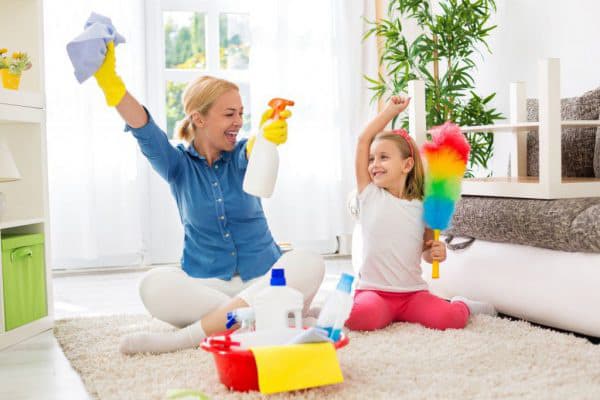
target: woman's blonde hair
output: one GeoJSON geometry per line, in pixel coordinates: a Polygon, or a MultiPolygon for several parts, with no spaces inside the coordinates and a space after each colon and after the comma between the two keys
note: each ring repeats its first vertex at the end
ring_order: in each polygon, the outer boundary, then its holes
{"type": "Polygon", "coordinates": [[[404,136],[394,131],[383,131],[376,136],[374,140],[389,140],[395,143],[404,158],[412,157],[414,161],[414,166],[408,174],[406,180],[404,190],[403,197],[409,200],[417,199],[418,200],[422,200],[424,196],[424,169],[421,157],[415,141],[408,135],[404,136]]]}
{"type": "Polygon", "coordinates": [[[183,110],[185,114],[185,118],[180,122],[176,130],[176,137],[191,143],[194,137],[194,127],[190,117],[193,112],[198,112],[205,117],[215,101],[224,93],[232,89],[240,91],[237,85],[229,81],[210,76],[201,76],[188,84],[183,92],[182,97],[183,110]]]}

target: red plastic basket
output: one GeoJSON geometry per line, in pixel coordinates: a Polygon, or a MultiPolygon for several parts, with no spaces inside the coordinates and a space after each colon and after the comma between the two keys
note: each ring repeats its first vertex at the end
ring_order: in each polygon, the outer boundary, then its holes
{"type": "MultiPolygon", "coordinates": [[[[220,381],[227,387],[236,391],[259,391],[257,367],[253,353],[249,350],[245,350],[233,347],[240,343],[232,341],[229,335],[220,340],[213,337],[206,338],[201,344],[202,349],[213,354],[220,381]]],[[[336,350],[347,345],[349,341],[348,337],[342,333],[340,339],[334,343],[336,350]]]]}

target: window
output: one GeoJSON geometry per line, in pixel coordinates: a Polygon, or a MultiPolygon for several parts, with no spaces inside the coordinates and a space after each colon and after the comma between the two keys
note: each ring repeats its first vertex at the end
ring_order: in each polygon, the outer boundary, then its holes
{"type": "Polygon", "coordinates": [[[157,82],[153,77],[152,68],[149,64],[149,95],[161,111],[158,116],[163,118],[169,138],[173,138],[176,125],[184,116],[181,101],[181,95],[187,83],[200,75],[210,75],[230,80],[238,85],[246,112],[244,116],[244,125],[241,133],[247,135],[251,127],[250,104],[249,65],[251,48],[250,27],[250,15],[246,1],[234,0],[208,1],[194,0],[157,0],[154,6],[154,23],[150,23],[149,31],[148,60],[164,60],[160,64],[160,69],[155,71],[163,83],[162,90],[152,89],[152,82],[157,82]],[[160,45],[152,44],[153,38],[160,38],[160,45]]]}
{"type": "Polygon", "coordinates": [[[220,48],[220,67],[224,69],[232,69],[247,70],[249,63],[250,43],[249,18],[249,14],[238,14],[224,13],[219,16],[220,48]]]}

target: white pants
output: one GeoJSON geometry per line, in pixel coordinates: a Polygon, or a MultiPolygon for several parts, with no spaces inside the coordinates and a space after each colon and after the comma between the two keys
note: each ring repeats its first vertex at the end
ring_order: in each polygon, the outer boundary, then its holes
{"type": "MultiPolygon", "coordinates": [[[[207,279],[190,277],[182,269],[174,267],[157,267],[147,272],[141,280],[139,286],[140,296],[145,307],[152,316],[177,327],[184,327],[203,318],[206,314],[225,304],[234,297],[239,297],[251,306],[255,295],[269,284],[270,272],[260,277],[244,282],[237,275],[229,281],[213,278],[207,279]]],[[[296,250],[284,254],[272,267],[285,269],[287,285],[300,291],[304,296],[304,311],[307,311],[313,299],[323,280],[325,268],[323,258],[319,255],[303,251],[296,250]]]]}

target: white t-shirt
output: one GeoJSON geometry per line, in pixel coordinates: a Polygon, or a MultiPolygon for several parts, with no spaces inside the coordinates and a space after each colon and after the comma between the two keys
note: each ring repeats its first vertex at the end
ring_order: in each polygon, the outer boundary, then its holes
{"type": "Polygon", "coordinates": [[[362,229],[363,243],[363,257],[359,275],[358,289],[369,289],[393,292],[409,292],[427,289],[427,284],[421,276],[422,272],[420,263],[422,254],[425,225],[423,219],[423,205],[421,201],[400,199],[371,183],[358,195],[360,212],[359,218],[362,229]]]}

